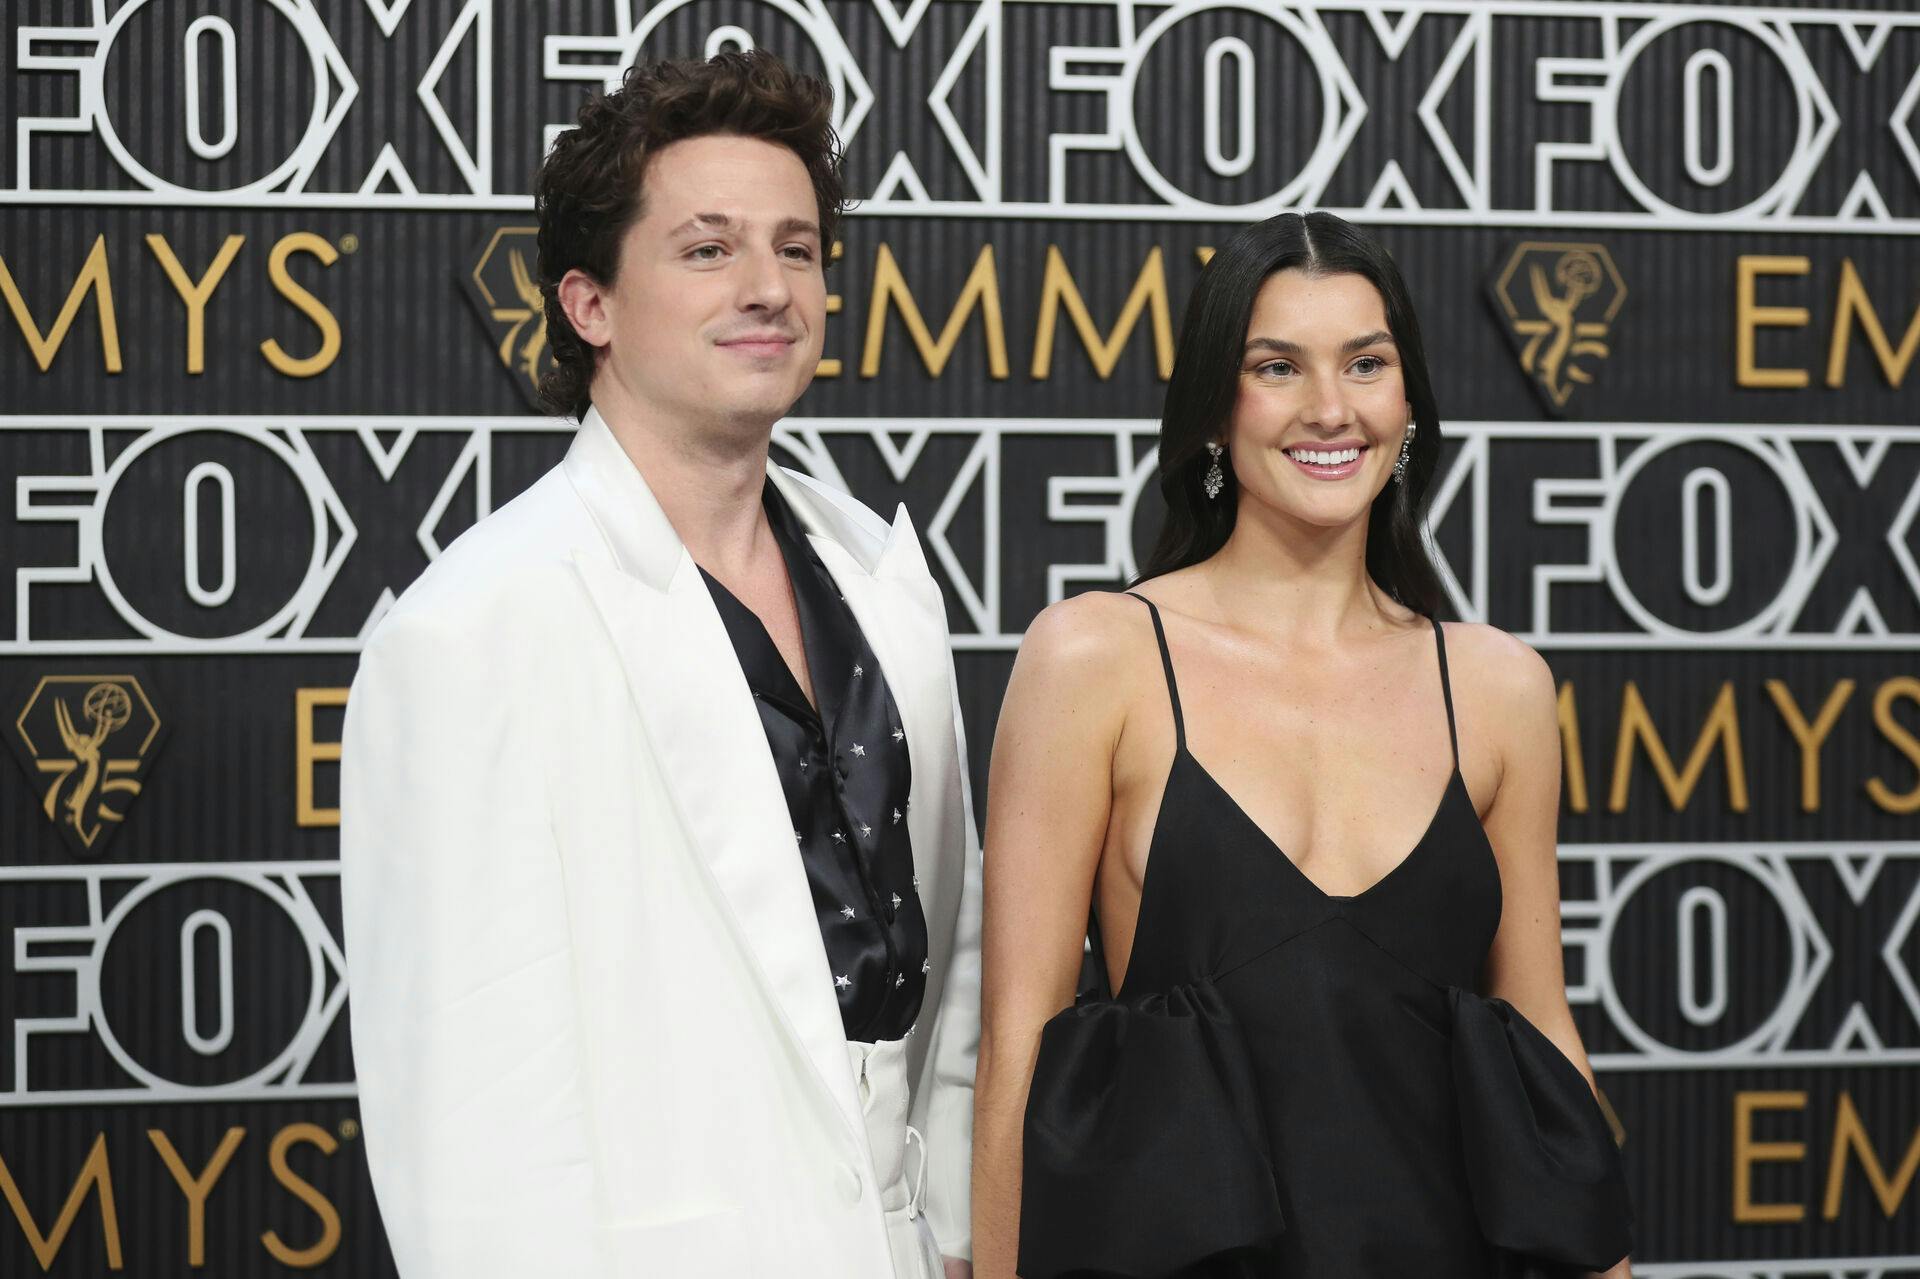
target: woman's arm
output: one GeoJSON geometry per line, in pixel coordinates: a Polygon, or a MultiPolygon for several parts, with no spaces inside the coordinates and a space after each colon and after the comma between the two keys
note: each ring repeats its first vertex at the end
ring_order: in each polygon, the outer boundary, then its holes
{"type": "MultiPolygon", "coordinates": [[[[1488,958],[1485,994],[1506,1000],[1555,1044],[1597,1090],[1590,1065],[1566,997],[1560,922],[1560,887],[1557,856],[1558,801],[1561,782],[1561,754],[1555,681],[1545,661],[1523,642],[1490,628],[1475,627],[1474,646],[1484,654],[1474,686],[1485,691],[1483,711],[1472,719],[1494,733],[1500,769],[1498,786],[1483,822],[1500,867],[1503,901],[1501,922],[1488,958]]],[[[1625,1259],[1606,1273],[1608,1279],[1627,1279],[1629,1265],[1625,1259]]]]}
{"type": "Polygon", "coordinates": [[[1011,1279],[1016,1270],[1024,1113],[1042,1026],[1071,1003],[1082,962],[1093,882],[1105,840],[1112,795],[1112,756],[1124,715],[1111,641],[1124,601],[1108,596],[1083,596],[1051,606],[1027,630],[1005,695],[992,752],[984,859],[981,1030],[975,1092],[973,1179],[974,1262],[977,1279],[1011,1279]]]}

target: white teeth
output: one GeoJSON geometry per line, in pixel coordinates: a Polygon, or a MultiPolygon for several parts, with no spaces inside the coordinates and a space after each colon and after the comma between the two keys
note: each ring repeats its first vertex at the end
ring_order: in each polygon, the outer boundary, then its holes
{"type": "Polygon", "coordinates": [[[1357,447],[1342,450],[1329,451],[1287,450],[1289,456],[1306,464],[1327,466],[1339,465],[1359,459],[1360,451],[1357,447]]]}

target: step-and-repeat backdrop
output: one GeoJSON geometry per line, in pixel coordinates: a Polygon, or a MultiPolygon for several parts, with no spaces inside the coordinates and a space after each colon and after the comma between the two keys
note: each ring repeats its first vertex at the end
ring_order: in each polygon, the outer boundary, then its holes
{"type": "Polygon", "coordinates": [[[1569,992],[1596,1065],[1625,1126],[1645,1275],[1740,1278],[1920,1274],[1920,197],[1920,16],[1904,0],[1830,8],[1525,0],[1179,0],[8,0],[0,79],[0,729],[0,1017],[0,1274],[391,1274],[356,1125],[336,864],[340,719],[359,646],[389,603],[452,539],[559,459],[569,430],[532,407],[546,351],[531,269],[530,171],[581,99],[637,58],[758,44],[831,80],[860,210],[844,224],[820,378],[776,439],[784,458],[886,509],[911,506],[948,599],[977,788],[1019,634],[1049,600],[1125,580],[1155,528],[1154,432],[1181,307],[1210,246],[1246,220],[1286,207],[1330,207],[1377,230],[1409,277],[1425,326],[1448,439],[1431,522],[1454,615],[1501,625],[1543,651],[1558,674],[1566,769],[1561,851],[1569,992]]]}

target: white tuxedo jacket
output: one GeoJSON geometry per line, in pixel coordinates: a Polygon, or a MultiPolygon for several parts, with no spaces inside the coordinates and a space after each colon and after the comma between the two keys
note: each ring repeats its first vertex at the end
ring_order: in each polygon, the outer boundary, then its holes
{"type": "MultiPolygon", "coordinates": [[[[780,1276],[886,1279],[892,1272],[865,1129],[818,924],[760,718],[724,627],[693,561],[606,424],[590,412],[562,465],[455,542],[400,599],[367,644],[349,699],[342,766],[344,912],[353,1044],[369,1165],[388,1237],[404,1279],[579,1279],[780,1276]]],[[[906,731],[912,771],[911,837],[929,931],[931,974],[909,1055],[913,1123],[927,1138],[926,1212],[943,1253],[967,1257],[972,1080],[978,1035],[979,864],[943,605],[903,506],[890,528],[852,498],[779,468],[770,468],[879,657],[906,731]]]]}

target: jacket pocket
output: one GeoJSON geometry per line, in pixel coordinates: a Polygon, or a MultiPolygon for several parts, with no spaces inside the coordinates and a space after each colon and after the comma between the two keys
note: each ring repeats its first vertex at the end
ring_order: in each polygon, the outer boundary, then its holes
{"type": "Polygon", "coordinates": [[[730,1208],[667,1219],[626,1219],[600,1224],[598,1232],[607,1275],[623,1279],[733,1279],[753,1272],[750,1227],[743,1208],[730,1208]]]}

